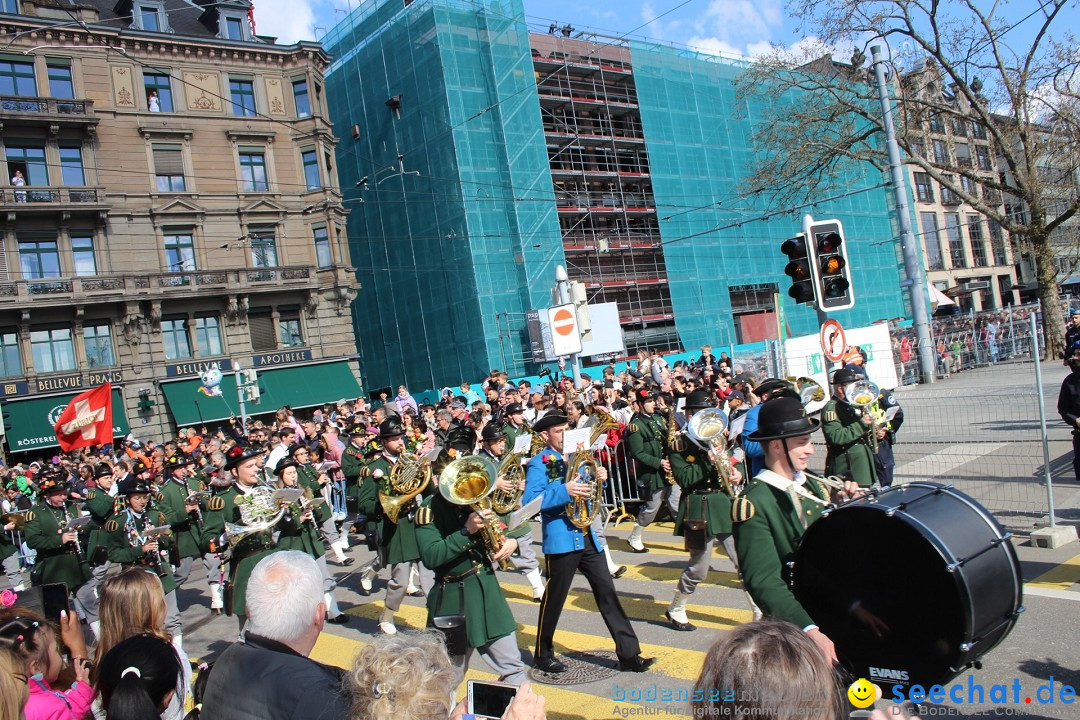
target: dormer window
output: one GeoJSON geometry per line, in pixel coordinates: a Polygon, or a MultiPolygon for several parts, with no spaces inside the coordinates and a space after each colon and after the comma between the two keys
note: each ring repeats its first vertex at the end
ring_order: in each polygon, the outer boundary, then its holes
{"type": "Polygon", "coordinates": [[[138,28],[145,31],[162,32],[168,30],[167,20],[162,2],[148,2],[143,0],[132,3],[132,24],[138,28]]]}
{"type": "Polygon", "coordinates": [[[231,40],[238,40],[240,41],[248,39],[246,32],[244,19],[238,16],[228,15],[222,15],[222,22],[221,33],[223,38],[231,40]]]}

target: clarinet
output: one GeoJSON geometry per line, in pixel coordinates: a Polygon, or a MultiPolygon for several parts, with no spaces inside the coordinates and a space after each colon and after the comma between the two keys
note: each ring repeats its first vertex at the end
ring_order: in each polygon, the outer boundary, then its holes
{"type": "MultiPolygon", "coordinates": [[[[135,525],[133,516],[128,511],[125,528],[133,542],[135,547],[142,547],[149,541],[138,530],[135,525]]],[[[164,568],[162,566],[160,549],[156,552],[152,553],[152,560],[145,560],[146,552],[143,553],[143,560],[147,562],[154,570],[159,577],[165,576],[164,568]]]]}
{"type": "Polygon", "coordinates": [[[72,519],[68,515],[68,506],[65,501],[64,510],[64,532],[70,532],[74,531],[75,537],[73,541],[68,544],[74,548],[76,556],[80,563],[86,563],[86,558],[79,537],[79,528],[70,525],[72,519]]]}

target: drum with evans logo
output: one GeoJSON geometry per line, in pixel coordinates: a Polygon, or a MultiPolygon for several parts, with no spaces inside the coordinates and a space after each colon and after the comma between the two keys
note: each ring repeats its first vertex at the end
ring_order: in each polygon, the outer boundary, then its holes
{"type": "Polygon", "coordinates": [[[979,659],[1008,635],[1022,610],[1022,578],[1018,559],[1009,536],[988,511],[971,498],[949,486],[928,482],[911,482],[830,510],[808,528],[796,552],[791,581],[795,596],[824,633],[834,642],[840,662],[852,673],[884,687],[944,684],[970,666],[980,667],[979,659]]]}

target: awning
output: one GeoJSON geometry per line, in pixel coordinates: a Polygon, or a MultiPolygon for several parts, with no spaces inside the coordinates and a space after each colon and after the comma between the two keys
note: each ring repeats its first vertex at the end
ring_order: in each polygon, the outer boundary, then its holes
{"type": "MultiPolygon", "coordinates": [[[[261,393],[259,405],[247,404],[246,410],[249,415],[273,412],[285,404],[296,409],[332,403],[341,398],[356,398],[362,393],[347,361],[329,362],[260,370],[258,383],[261,393]]],[[[220,421],[240,414],[234,373],[226,373],[220,384],[221,395],[210,397],[198,391],[202,382],[197,378],[161,383],[169,410],[177,426],[198,425],[220,421]]]]}
{"type": "MultiPolygon", "coordinates": [[[[23,400],[12,400],[4,404],[4,409],[10,416],[8,421],[11,427],[7,432],[8,446],[12,452],[23,452],[58,446],[53,427],[57,419],[77,393],[63,395],[44,397],[35,397],[23,400]]],[[[113,431],[115,437],[121,438],[128,434],[129,426],[125,411],[123,398],[119,389],[113,388],[113,431]]]]}
{"type": "Polygon", "coordinates": [[[935,311],[940,307],[955,305],[955,302],[949,297],[939,290],[933,285],[928,282],[928,288],[932,305],[933,311],[935,311]]]}

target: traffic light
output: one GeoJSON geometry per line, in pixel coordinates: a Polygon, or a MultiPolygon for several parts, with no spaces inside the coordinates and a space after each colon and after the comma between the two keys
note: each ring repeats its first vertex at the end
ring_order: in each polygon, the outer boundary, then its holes
{"type": "Polygon", "coordinates": [[[253,385],[240,387],[241,398],[245,402],[257,405],[260,401],[261,391],[257,384],[253,385]]]}
{"type": "Polygon", "coordinates": [[[815,258],[814,267],[815,292],[818,308],[824,312],[851,308],[854,304],[854,296],[847,253],[842,224],[838,219],[812,222],[811,231],[813,239],[810,254],[815,258]]]}
{"type": "Polygon", "coordinates": [[[576,281],[569,282],[569,294],[570,300],[574,305],[577,318],[577,322],[578,328],[583,340],[591,340],[591,320],[589,312],[586,288],[583,283],[576,281]]]}
{"type": "Polygon", "coordinates": [[[792,280],[792,286],[787,294],[800,304],[815,304],[814,290],[815,286],[815,281],[812,270],[814,265],[813,248],[808,246],[802,233],[782,243],[781,250],[789,259],[784,271],[792,280]]]}
{"type": "Polygon", "coordinates": [[[244,369],[239,371],[239,377],[240,385],[243,386],[253,385],[257,383],[258,373],[256,369],[244,369]]]}

